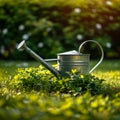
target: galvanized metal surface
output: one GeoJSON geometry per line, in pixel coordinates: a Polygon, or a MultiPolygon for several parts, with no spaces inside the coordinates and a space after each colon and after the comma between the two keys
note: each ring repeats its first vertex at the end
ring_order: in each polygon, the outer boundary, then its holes
{"type": "Polygon", "coordinates": [[[90,57],[89,56],[91,55],[87,54],[73,54],[75,55],[67,54],[68,55],[62,54],[58,54],[58,70],[59,70],[61,75],[63,76],[67,75],[67,73],[72,71],[72,69],[75,69],[81,73],[79,74],[85,74],[89,73],[89,69],[90,65],[89,67],[90,60],[89,59],[90,57]]]}

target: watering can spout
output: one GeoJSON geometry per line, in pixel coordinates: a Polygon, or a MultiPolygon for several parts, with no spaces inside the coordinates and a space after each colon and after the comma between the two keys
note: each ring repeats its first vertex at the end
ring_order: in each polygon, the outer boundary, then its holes
{"type": "Polygon", "coordinates": [[[51,71],[51,73],[52,73],[57,77],[61,76],[60,75],[59,71],[58,71],[44,60],[44,59],[39,56],[33,51],[28,47],[27,46],[25,42],[25,40],[24,40],[18,44],[17,49],[20,50],[25,50],[27,52],[34,58],[38,61],[42,63],[41,64],[45,66],[45,67],[51,71]]]}

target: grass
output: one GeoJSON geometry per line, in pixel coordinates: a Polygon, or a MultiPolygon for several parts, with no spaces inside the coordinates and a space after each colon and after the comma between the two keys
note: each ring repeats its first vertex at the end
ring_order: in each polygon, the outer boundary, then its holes
{"type": "MultiPolygon", "coordinates": [[[[107,90],[103,92],[105,92],[110,94],[110,93],[112,94],[120,91],[120,61],[118,60],[104,60],[92,73],[92,74],[101,79],[105,79],[104,86],[104,91],[105,89],[107,90]]],[[[7,77],[12,79],[15,74],[17,74],[17,69],[20,68],[26,68],[33,67],[38,68],[40,64],[39,62],[33,61],[25,62],[27,61],[0,61],[0,69],[1,79],[7,77]]],[[[90,64],[91,69],[96,63],[97,65],[97,61],[94,61],[90,62],[90,64]]]]}
{"type": "MultiPolygon", "coordinates": [[[[53,81],[50,81],[51,75],[45,76],[46,72],[42,73],[43,72],[37,72],[36,70],[40,64],[37,62],[23,62],[17,61],[19,62],[7,61],[0,61],[0,119],[8,120],[10,119],[19,120],[23,119],[24,120],[34,120],[32,119],[41,120],[49,120],[50,118],[54,120],[66,120],[70,119],[70,120],[74,119],[79,120],[79,119],[90,120],[94,120],[92,119],[98,120],[102,119],[103,120],[119,120],[120,118],[120,61],[118,60],[104,60],[102,63],[92,74],[93,75],[99,78],[99,79],[94,78],[94,79],[90,77],[84,78],[85,82],[88,79],[95,80],[97,83],[100,79],[104,79],[103,83],[102,84],[102,89],[96,88],[90,90],[100,90],[100,94],[93,95],[88,91],[87,90],[84,94],[78,95],[77,91],[76,93],[72,95],[65,92],[63,92],[69,89],[66,89],[67,82],[68,83],[69,83],[69,79],[57,80],[55,78],[55,83],[52,89],[55,88],[58,90],[50,93],[44,91],[44,89],[49,89],[49,85],[53,84],[53,81]],[[35,83],[34,82],[41,87],[42,91],[40,89],[36,90],[32,89],[34,87],[28,86],[31,85],[35,83]],[[24,82],[25,83],[22,85],[26,85],[29,89],[30,87],[29,91],[23,88],[26,86],[21,86],[20,80],[21,78],[24,82]],[[29,69],[22,69],[23,73],[22,74],[17,72],[18,68],[25,68],[27,67],[29,69]],[[34,74],[39,74],[40,78],[34,74]],[[30,84],[27,83],[27,80],[29,80],[30,84]],[[13,76],[20,77],[18,78],[20,79],[16,78],[13,76]],[[61,89],[63,93],[60,92],[61,89]]],[[[92,61],[91,63],[91,67],[92,67],[98,62],[96,61],[92,61]]],[[[85,87],[87,84],[83,81],[82,85],[85,87]]],[[[75,76],[75,79],[79,79],[78,76],[75,76]]],[[[76,87],[75,89],[70,90],[74,90],[78,91],[76,87]]],[[[92,87],[96,87],[98,85],[96,85],[92,87]]],[[[92,84],[94,83],[96,82],[92,82],[92,84]]]]}
{"type": "MultiPolygon", "coordinates": [[[[22,67],[22,68],[29,67],[37,67],[41,64],[39,62],[33,61],[28,61],[30,62],[24,61],[0,61],[0,69],[4,69],[8,72],[10,72],[10,74],[15,72],[17,69],[17,68],[22,67]],[[12,71],[14,72],[11,72],[12,71]]],[[[104,60],[95,70],[93,73],[95,73],[95,74],[100,71],[103,72],[118,71],[120,71],[120,61],[118,60],[104,60]]],[[[91,63],[90,61],[91,68],[98,62],[96,61],[92,61],[91,63]]]]}

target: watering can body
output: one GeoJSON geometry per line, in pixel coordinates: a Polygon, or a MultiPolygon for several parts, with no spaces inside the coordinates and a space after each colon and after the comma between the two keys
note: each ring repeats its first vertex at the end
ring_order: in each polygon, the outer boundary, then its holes
{"type": "Polygon", "coordinates": [[[61,76],[64,77],[62,76],[67,76],[68,72],[71,72],[72,69],[75,69],[81,73],[79,74],[88,74],[92,72],[102,61],[104,56],[104,53],[101,45],[97,42],[93,40],[88,40],[84,42],[79,46],[79,50],[78,51],[74,50],[62,53],[57,54],[57,59],[50,59],[46,60],[37,55],[37,54],[28,47],[27,46],[25,42],[25,40],[21,42],[17,47],[17,49],[22,50],[20,49],[24,50],[23,49],[27,51],[30,55],[40,62],[44,66],[49,70],[57,77],[61,76]],[[81,51],[82,46],[86,43],[88,42],[92,42],[96,43],[99,47],[101,51],[101,57],[98,63],[90,70],[90,54],[82,54],[81,51]],[[50,65],[50,64],[46,62],[48,61],[52,61],[53,60],[57,60],[58,65],[58,69],[57,70],[50,65]]]}
{"type": "Polygon", "coordinates": [[[90,54],[81,54],[78,52],[74,50],[73,51],[65,52],[66,53],[61,53],[57,55],[58,70],[59,70],[61,75],[64,76],[68,75],[67,74],[67,72],[71,72],[72,69],[75,69],[81,73],[79,74],[85,74],[89,73],[90,65],[89,66],[90,60],[90,54]]]}

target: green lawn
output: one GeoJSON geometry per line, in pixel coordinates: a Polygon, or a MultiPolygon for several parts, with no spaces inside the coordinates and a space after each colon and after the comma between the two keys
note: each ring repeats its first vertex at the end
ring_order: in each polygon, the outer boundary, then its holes
{"type": "MultiPolygon", "coordinates": [[[[67,119],[74,120],[72,119],[81,120],[94,120],[92,119],[99,120],[120,120],[120,60],[104,60],[100,66],[90,75],[85,76],[77,74],[71,74],[70,78],[64,78],[59,80],[52,75],[49,71],[45,70],[39,66],[40,64],[36,62],[22,62],[4,61],[0,61],[0,120],[7,120],[11,119],[18,120],[34,120],[32,119],[39,120],[47,120],[51,119],[56,120],[69,120],[67,119]],[[104,80],[102,83],[99,81],[104,80]]],[[[91,61],[91,67],[98,62],[96,61],[91,61]]]]}

